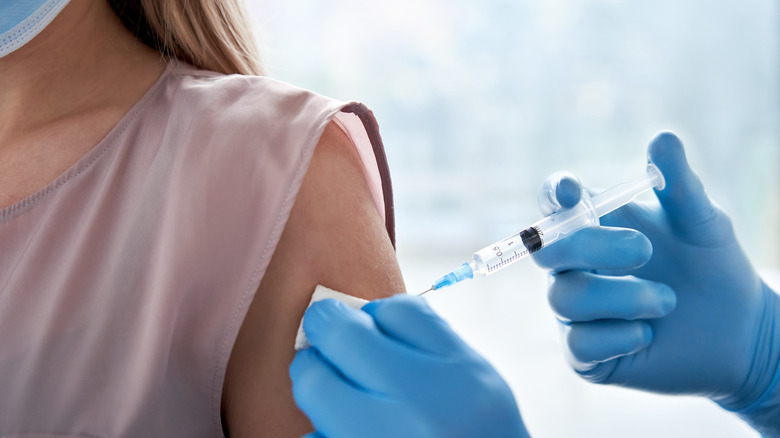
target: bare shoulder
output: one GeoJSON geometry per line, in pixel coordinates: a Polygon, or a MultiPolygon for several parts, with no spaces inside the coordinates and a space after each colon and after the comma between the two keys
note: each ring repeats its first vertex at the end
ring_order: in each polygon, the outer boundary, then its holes
{"type": "Polygon", "coordinates": [[[297,408],[293,400],[288,369],[294,355],[293,345],[299,321],[317,284],[367,299],[385,297],[405,290],[393,248],[366,182],[359,156],[348,138],[338,126],[330,122],[320,139],[278,246],[242,326],[229,361],[223,395],[223,421],[232,437],[299,437],[312,430],[308,420],[297,408]]]}

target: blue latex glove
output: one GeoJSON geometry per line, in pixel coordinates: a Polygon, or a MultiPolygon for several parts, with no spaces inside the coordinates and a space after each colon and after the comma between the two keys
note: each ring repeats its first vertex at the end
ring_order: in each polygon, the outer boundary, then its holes
{"type": "MultiPolygon", "coordinates": [[[[534,254],[537,263],[553,271],[549,294],[550,304],[563,323],[568,357],[573,368],[584,378],[597,383],[612,384],[669,394],[692,394],[708,397],[740,415],[754,427],[768,436],[780,436],[780,370],[780,300],[757,275],[737,242],[730,220],[707,196],[699,179],[688,167],[683,148],[677,137],[669,133],[661,133],[649,145],[649,159],[658,166],[666,180],[665,190],[655,192],[659,201],[651,204],[630,204],[602,218],[600,227],[587,228],[534,254]]],[[[556,175],[547,181],[540,197],[546,211],[573,205],[582,189],[571,175],[556,175]]]]}
{"type": "Polygon", "coordinates": [[[310,437],[344,438],[485,437],[507,438],[528,436],[511,391],[492,366],[463,342],[449,327],[446,322],[436,315],[422,298],[403,295],[368,303],[360,310],[354,310],[335,300],[324,300],[313,304],[304,315],[304,330],[312,347],[298,352],[290,368],[294,396],[297,404],[310,419],[318,432],[310,437]]]}

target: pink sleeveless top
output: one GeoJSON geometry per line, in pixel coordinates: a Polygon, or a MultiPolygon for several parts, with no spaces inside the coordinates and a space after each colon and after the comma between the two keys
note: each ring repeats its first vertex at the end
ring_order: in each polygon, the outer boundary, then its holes
{"type": "Polygon", "coordinates": [[[179,62],[171,62],[155,84],[98,145],[45,189],[0,211],[0,437],[221,437],[220,401],[227,362],[241,323],[278,242],[315,147],[326,125],[334,119],[353,141],[363,161],[366,177],[392,239],[393,215],[386,161],[372,113],[360,104],[335,101],[271,79],[206,72],[179,62]]]}

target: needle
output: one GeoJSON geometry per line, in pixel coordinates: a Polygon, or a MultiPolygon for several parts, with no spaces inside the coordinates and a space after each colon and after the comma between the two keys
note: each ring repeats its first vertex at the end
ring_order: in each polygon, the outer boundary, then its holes
{"type": "Polygon", "coordinates": [[[417,295],[420,296],[421,296],[429,292],[434,290],[434,287],[432,287],[427,290],[417,295]]]}

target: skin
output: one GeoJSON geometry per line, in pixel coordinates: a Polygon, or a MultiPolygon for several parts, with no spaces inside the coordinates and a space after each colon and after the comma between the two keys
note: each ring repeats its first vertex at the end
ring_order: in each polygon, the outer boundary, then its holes
{"type": "MultiPolygon", "coordinates": [[[[246,316],[230,358],[223,390],[222,416],[224,427],[231,437],[299,437],[313,429],[305,416],[294,405],[288,373],[297,326],[317,283],[366,299],[385,297],[405,290],[394,252],[368,188],[358,156],[347,136],[335,124],[329,125],[321,137],[278,246],[246,316]]],[[[166,63],[159,54],[138,41],[127,31],[104,0],[73,0],[54,21],[27,45],[0,59],[0,208],[7,207],[44,188],[94,147],[161,75],[166,63]]]]}
{"type": "Polygon", "coordinates": [[[0,207],[8,206],[39,190],[62,173],[99,142],[156,80],[164,69],[165,63],[157,53],[135,40],[114,15],[109,6],[101,0],[74,0],[35,38],[24,46],[0,59],[0,207]]]}

